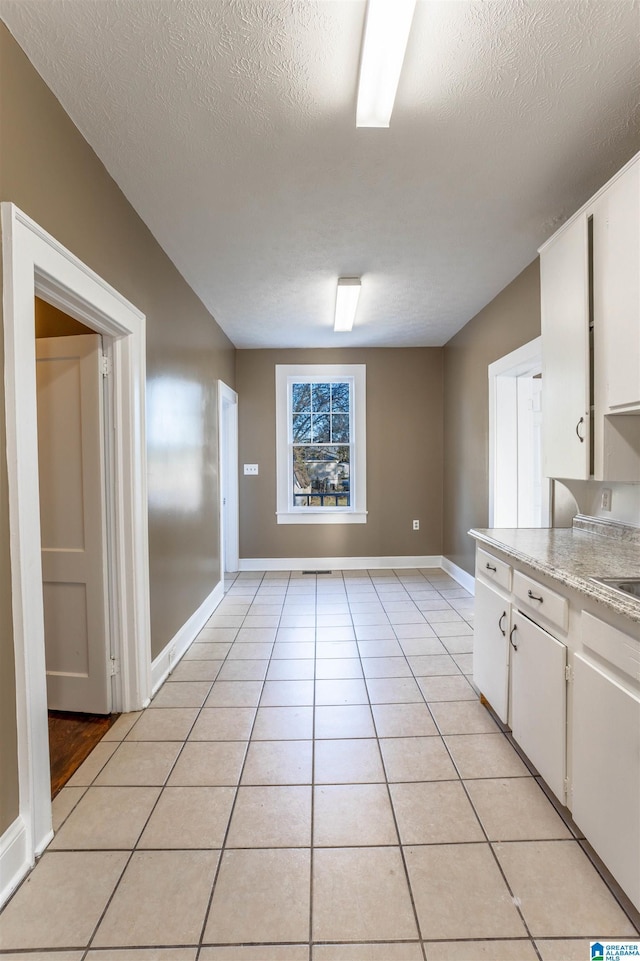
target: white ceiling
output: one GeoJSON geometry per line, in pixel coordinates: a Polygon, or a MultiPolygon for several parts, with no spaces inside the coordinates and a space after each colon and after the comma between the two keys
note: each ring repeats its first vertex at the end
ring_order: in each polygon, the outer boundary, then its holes
{"type": "Polygon", "coordinates": [[[355,95],[365,2],[357,0],[0,0],[0,16],[172,260],[237,347],[441,346],[535,257],[537,247],[640,147],[640,5],[634,0],[419,0],[390,129],[355,129],[355,95]],[[332,333],[335,282],[339,275],[362,275],[363,288],[356,326],[351,334],[332,333]]]}

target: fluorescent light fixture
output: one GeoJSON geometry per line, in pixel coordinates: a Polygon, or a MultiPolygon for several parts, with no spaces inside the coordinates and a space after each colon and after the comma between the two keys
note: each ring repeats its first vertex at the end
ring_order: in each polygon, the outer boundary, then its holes
{"type": "Polygon", "coordinates": [[[368,0],[368,5],[361,59],[356,122],[356,127],[389,127],[391,116],[413,16],[416,0],[368,0]]]}
{"type": "Polygon", "coordinates": [[[348,277],[338,278],[334,327],[334,331],[339,332],[347,332],[352,330],[358,303],[361,287],[361,282],[360,278],[348,277]]]}

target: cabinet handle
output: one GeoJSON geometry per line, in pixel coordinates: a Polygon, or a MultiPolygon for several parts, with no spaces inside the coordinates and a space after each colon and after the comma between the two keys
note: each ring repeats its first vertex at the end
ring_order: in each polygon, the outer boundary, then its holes
{"type": "Polygon", "coordinates": [[[584,417],[580,417],[575,429],[576,431],[577,436],[581,443],[584,443],[585,438],[581,435],[579,430],[580,426],[584,423],[584,417]]]}
{"type": "Polygon", "coordinates": [[[513,636],[517,629],[517,625],[514,625],[510,633],[509,640],[511,645],[514,649],[516,652],[518,648],[517,646],[514,642],[513,640],[513,636]]]}
{"type": "Polygon", "coordinates": [[[497,572],[497,568],[496,567],[491,565],[487,562],[486,565],[486,569],[487,569],[493,572],[497,572]]]}
{"type": "Polygon", "coordinates": [[[499,619],[498,626],[504,638],[505,635],[506,637],[506,631],[503,629],[502,624],[503,621],[506,617],[506,612],[507,611],[503,612],[499,619]]]}
{"type": "Polygon", "coordinates": [[[543,597],[534,595],[530,589],[529,589],[527,593],[529,598],[538,602],[543,603],[543,597]]]}

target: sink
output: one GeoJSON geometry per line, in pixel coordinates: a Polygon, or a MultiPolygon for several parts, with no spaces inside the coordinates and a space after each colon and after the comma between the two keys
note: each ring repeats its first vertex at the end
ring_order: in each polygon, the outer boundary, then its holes
{"type": "Polygon", "coordinates": [[[597,582],[612,588],[620,592],[640,599],[640,577],[638,578],[592,578],[597,582]]]}

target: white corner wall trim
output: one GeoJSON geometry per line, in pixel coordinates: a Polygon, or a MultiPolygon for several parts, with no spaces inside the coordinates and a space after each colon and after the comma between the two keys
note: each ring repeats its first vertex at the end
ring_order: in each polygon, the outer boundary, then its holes
{"type": "Polygon", "coordinates": [[[214,589],[168,643],[160,654],[153,660],[151,668],[152,694],[155,694],[183,656],[193,642],[224,597],[224,581],[220,581],[214,589]]]}
{"type": "Polygon", "coordinates": [[[474,576],[470,574],[455,564],[447,558],[443,556],[441,565],[442,569],[461,585],[465,589],[475,596],[475,580],[474,576]]]}
{"type": "Polygon", "coordinates": [[[442,559],[440,555],[420,556],[353,557],[318,557],[296,558],[244,558],[239,560],[239,570],[243,572],[252,571],[288,571],[317,570],[345,570],[384,569],[395,568],[399,569],[416,568],[440,568],[442,559]]]}
{"type": "Polygon", "coordinates": [[[0,907],[5,903],[32,865],[27,843],[27,828],[22,817],[18,817],[7,829],[0,839],[0,878],[2,882],[0,889],[0,907]]]}

